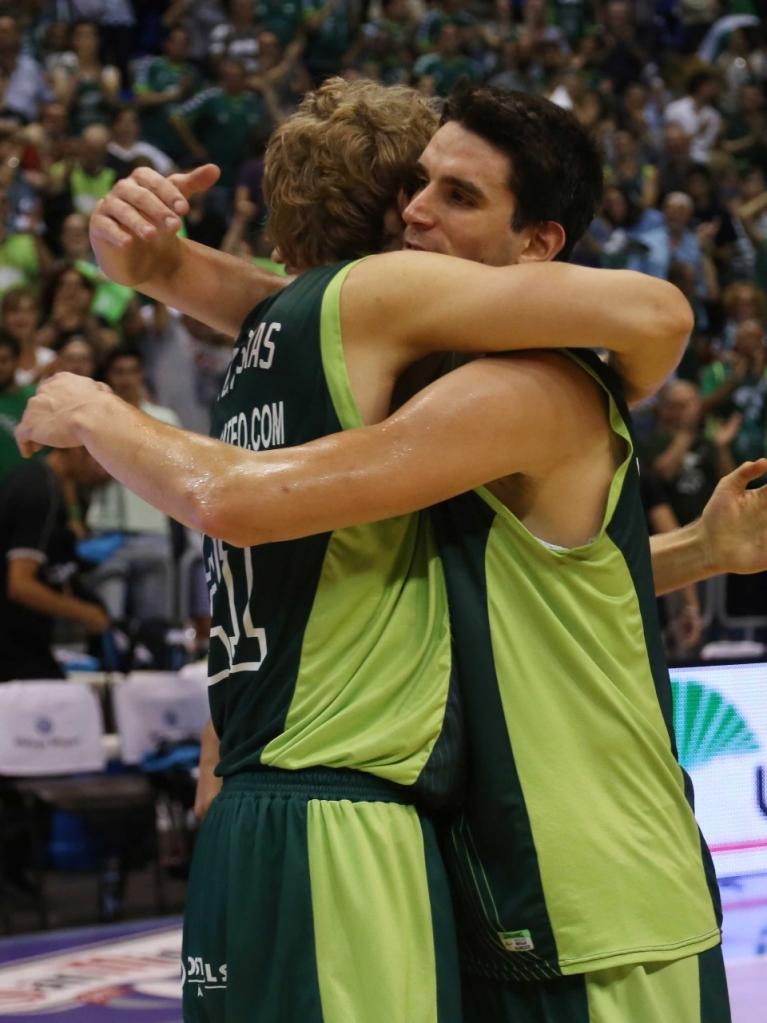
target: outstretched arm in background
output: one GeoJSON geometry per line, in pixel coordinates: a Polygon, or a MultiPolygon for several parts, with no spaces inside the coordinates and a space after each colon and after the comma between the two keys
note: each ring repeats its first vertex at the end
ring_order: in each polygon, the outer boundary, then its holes
{"type": "Polygon", "coordinates": [[[722,573],[749,574],[767,570],[767,486],[747,490],[749,484],[767,473],[767,458],[756,461],[745,463],[720,480],[699,519],[674,531],[653,536],[651,542],[652,563],[657,596],[722,573]]]}

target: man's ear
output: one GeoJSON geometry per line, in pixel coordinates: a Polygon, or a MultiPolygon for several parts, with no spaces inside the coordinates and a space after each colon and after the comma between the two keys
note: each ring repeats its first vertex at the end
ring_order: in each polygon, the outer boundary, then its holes
{"type": "Polygon", "coordinates": [[[566,241],[565,229],[556,221],[543,221],[528,227],[526,241],[524,247],[519,256],[519,262],[534,262],[553,261],[564,246],[566,241]]]}

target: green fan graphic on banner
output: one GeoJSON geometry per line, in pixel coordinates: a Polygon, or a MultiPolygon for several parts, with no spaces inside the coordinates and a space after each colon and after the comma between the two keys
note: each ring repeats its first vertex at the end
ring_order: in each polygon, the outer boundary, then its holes
{"type": "Polygon", "coordinates": [[[760,745],[740,712],[717,691],[698,682],[673,680],[672,685],[674,701],[674,726],[680,761],[686,770],[699,768],[717,757],[759,751],[760,745]]]}

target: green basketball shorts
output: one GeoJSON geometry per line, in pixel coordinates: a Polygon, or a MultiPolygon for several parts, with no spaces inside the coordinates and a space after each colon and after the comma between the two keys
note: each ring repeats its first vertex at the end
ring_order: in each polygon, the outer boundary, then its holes
{"type": "Polygon", "coordinates": [[[464,975],[463,982],[466,1023],[731,1023],[727,985],[721,950],[718,946],[698,955],[670,962],[644,963],[541,981],[498,981],[464,975]]]}
{"type": "Polygon", "coordinates": [[[333,770],[288,771],[265,769],[228,778],[201,826],[193,859],[185,917],[182,959],[184,1023],[461,1023],[461,992],[452,906],[444,868],[432,824],[408,800],[407,791],[360,772],[333,770]]]}

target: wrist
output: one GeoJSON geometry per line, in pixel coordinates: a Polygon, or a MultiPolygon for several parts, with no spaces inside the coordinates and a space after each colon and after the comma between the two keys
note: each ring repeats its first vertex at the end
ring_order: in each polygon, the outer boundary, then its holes
{"type": "Polygon", "coordinates": [[[103,433],[104,426],[115,415],[115,404],[120,400],[110,391],[103,390],[99,388],[93,395],[79,405],[72,415],[71,426],[74,434],[81,444],[88,448],[90,439],[103,433]]]}
{"type": "Polygon", "coordinates": [[[701,569],[700,573],[695,573],[700,578],[708,578],[724,571],[720,559],[716,541],[716,533],[709,530],[704,517],[701,517],[685,528],[689,533],[689,538],[695,549],[696,557],[701,569]]]}

